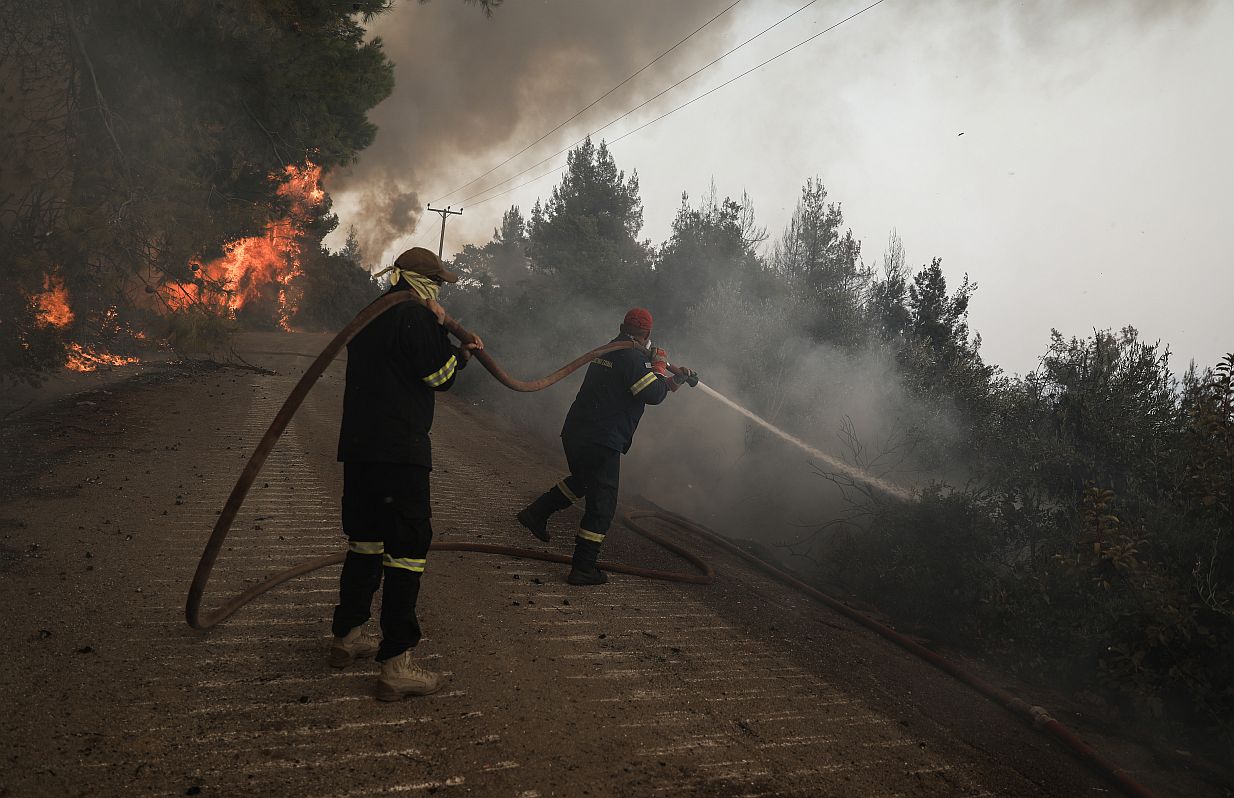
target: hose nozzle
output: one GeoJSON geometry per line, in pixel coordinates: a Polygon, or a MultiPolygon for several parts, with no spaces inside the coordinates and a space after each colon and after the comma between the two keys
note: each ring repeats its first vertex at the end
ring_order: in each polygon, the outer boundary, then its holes
{"type": "Polygon", "coordinates": [[[673,379],[678,384],[687,384],[691,387],[697,387],[699,380],[698,373],[687,367],[675,365],[668,365],[668,370],[674,375],[673,379]]]}

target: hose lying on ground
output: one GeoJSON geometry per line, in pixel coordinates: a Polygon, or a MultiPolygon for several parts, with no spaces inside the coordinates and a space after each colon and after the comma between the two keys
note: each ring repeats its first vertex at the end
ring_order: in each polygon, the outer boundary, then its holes
{"type": "MultiPolygon", "coordinates": [[[[893,642],[985,695],[1044,733],[1130,797],[1150,798],[1153,794],[1110,763],[1040,707],[1033,706],[964,671],[949,660],[747,552],[721,536],[681,516],[663,511],[634,511],[623,516],[622,524],[687,560],[700,571],[696,574],[657,570],[606,562],[598,563],[602,570],[671,581],[710,585],[715,573],[705,561],[681,546],[637,523],[639,519],[652,518],[698,535],[893,642]]],[[[276,586],[303,574],[342,562],[346,554],[338,553],[315,558],[280,572],[228,599],[216,610],[202,614],[201,599],[231,525],[268,456],[315,383],[346,344],[378,316],[401,302],[421,300],[409,291],[384,295],[363,310],[329,342],[301,377],[254,450],[220,513],[197,567],[186,602],[186,620],[193,629],[207,630],[227,619],[247,603],[276,586]]],[[[631,341],[597,346],[546,377],[532,381],[520,381],[508,375],[485,350],[473,354],[505,387],[522,392],[538,391],[551,386],[601,354],[635,346],[631,341]]],[[[572,561],[567,555],[504,545],[434,541],[430,550],[480,552],[563,563],[572,561]]],[[[464,344],[476,338],[456,321],[447,316],[443,325],[464,344]]]]}

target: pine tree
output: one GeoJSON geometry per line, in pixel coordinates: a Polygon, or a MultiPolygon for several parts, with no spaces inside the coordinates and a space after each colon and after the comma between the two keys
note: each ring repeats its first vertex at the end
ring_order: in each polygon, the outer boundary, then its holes
{"type": "Polygon", "coordinates": [[[867,307],[872,325],[877,335],[886,342],[902,338],[908,334],[912,319],[907,305],[908,293],[908,273],[902,241],[893,230],[889,236],[888,246],[883,258],[883,277],[871,284],[867,307]]]}
{"type": "Polygon", "coordinates": [[[529,228],[528,249],[532,268],[555,277],[562,291],[620,305],[636,302],[650,276],[650,247],[636,238],[644,220],[636,173],[627,177],[617,166],[604,141],[597,148],[589,138],[568,154],[566,173],[546,203],[533,206],[529,228]]]}
{"type": "Polygon", "coordinates": [[[942,363],[950,363],[975,357],[980,344],[980,338],[970,341],[967,320],[969,300],[978,287],[965,276],[961,285],[952,295],[948,294],[946,280],[942,272],[941,258],[934,258],[929,266],[925,266],[914,276],[912,284],[908,286],[908,308],[910,312],[910,333],[934,351],[942,363]]]}
{"type": "Polygon", "coordinates": [[[806,181],[793,216],[773,254],[771,264],[773,270],[784,282],[793,298],[806,305],[809,316],[808,332],[813,339],[847,345],[857,344],[864,335],[862,312],[865,291],[872,276],[860,261],[860,242],[854,238],[850,230],[843,230],[843,215],[840,205],[827,202],[827,191],[819,179],[811,178],[806,181]]]}
{"type": "Polygon", "coordinates": [[[363,256],[360,246],[357,231],[355,226],[351,225],[348,231],[348,235],[343,248],[337,253],[343,258],[351,262],[359,267],[364,267],[363,256]]]}
{"type": "Polygon", "coordinates": [[[761,265],[748,236],[755,230],[749,204],[741,205],[727,197],[718,201],[713,187],[697,208],[691,206],[685,193],[672,226],[670,238],[660,251],[656,266],[654,310],[660,311],[669,325],[682,325],[689,310],[721,282],[735,287],[751,287],[758,277],[761,265]]]}

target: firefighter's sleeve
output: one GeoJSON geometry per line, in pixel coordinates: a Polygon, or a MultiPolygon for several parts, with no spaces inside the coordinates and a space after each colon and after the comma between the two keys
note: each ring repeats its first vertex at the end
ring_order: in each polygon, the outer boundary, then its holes
{"type": "Polygon", "coordinates": [[[628,370],[629,391],[636,398],[646,404],[653,405],[661,403],[667,395],[669,391],[664,379],[650,368],[641,357],[637,359],[630,359],[631,366],[628,370]]]}
{"type": "Polygon", "coordinates": [[[431,313],[416,313],[405,331],[407,346],[411,353],[411,361],[413,370],[427,387],[435,391],[446,391],[453,385],[459,365],[458,359],[446,333],[437,323],[431,313]]]}

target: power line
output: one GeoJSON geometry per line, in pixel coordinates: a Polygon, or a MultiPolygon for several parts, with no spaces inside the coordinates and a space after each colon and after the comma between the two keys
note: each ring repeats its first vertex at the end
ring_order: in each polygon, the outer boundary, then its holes
{"type": "Polygon", "coordinates": [[[772,24],[666,88],[647,100],[632,108],[576,141],[518,173],[483,190],[476,192],[461,200],[459,204],[465,204],[475,197],[480,196],[533,170],[580,144],[584,139],[595,135],[658,99],[673,89],[691,79],[728,56],[743,48],[811,6],[819,0],[810,0],[804,4],[772,24]]]}
{"type": "Polygon", "coordinates": [[[726,81],[719,85],[647,122],[642,125],[615,138],[610,144],[617,142],[702,99],[783,56],[788,54],[885,1],[877,0],[868,6],[839,21],[793,46],[726,81]]]}
{"type": "Polygon", "coordinates": [[[736,0],[702,25],[615,86],[611,88],[588,105],[515,153],[483,174],[441,196],[437,203],[474,184],[521,155],[540,142],[577,118],[668,55],[705,28],[710,25],[742,1],[736,0]]]}
{"type": "Polygon", "coordinates": [[[547,176],[565,169],[567,165],[561,165],[517,185],[470,204],[471,207],[485,203],[496,198],[512,192],[527,185],[537,182],[547,176]]]}
{"type": "MultiPolygon", "coordinates": [[[[871,4],[775,55],[716,86],[700,95],[671,109],[638,127],[615,138],[610,144],[613,144],[646,128],[682,109],[700,100],[803,46],[882,3],[885,0],[877,0],[871,4]]],[[[536,181],[565,168],[565,164],[532,179],[471,204],[472,207],[484,203],[536,181]]],[[[542,164],[565,151],[565,149],[540,162],[542,164]]],[[[480,196],[487,192],[479,192],[476,196],[480,196]]]]}
{"type": "Polygon", "coordinates": [[[442,218],[441,234],[439,240],[439,248],[438,257],[441,257],[444,245],[444,236],[448,215],[462,215],[463,211],[462,209],[455,211],[448,206],[444,209],[440,208],[433,208],[431,202],[427,207],[427,211],[438,213],[442,218]]]}

